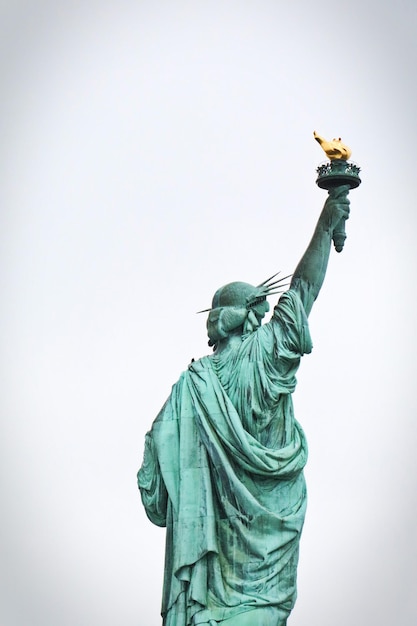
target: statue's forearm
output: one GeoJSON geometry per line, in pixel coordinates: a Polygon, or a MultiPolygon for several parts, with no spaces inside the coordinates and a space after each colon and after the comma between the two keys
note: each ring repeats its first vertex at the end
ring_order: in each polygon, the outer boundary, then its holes
{"type": "Polygon", "coordinates": [[[331,190],[318,221],[312,238],[293,275],[291,283],[291,288],[296,290],[300,294],[307,316],[311,310],[312,306],[319,293],[325,277],[332,242],[333,232],[342,219],[347,219],[349,211],[349,202],[347,198],[348,188],[344,186],[331,190]]]}
{"type": "Polygon", "coordinates": [[[332,237],[332,232],[324,228],[319,220],[311,241],[299,263],[293,275],[291,283],[291,288],[297,290],[303,302],[307,315],[310,313],[313,304],[318,295],[324,280],[327,268],[331,245],[332,237]]]}

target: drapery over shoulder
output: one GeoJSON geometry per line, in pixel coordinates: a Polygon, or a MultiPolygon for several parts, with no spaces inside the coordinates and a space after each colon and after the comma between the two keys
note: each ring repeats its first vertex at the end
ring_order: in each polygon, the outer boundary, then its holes
{"type": "Polygon", "coordinates": [[[144,462],[138,474],[138,483],[148,516],[155,524],[167,526],[167,545],[162,612],[165,626],[185,626],[223,619],[261,606],[275,606],[289,614],[295,600],[298,545],[305,512],[305,485],[302,470],[307,460],[307,445],[303,431],[293,416],[291,394],[295,386],[295,374],[302,354],[312,349],[305,315],[297,295],[290,290],[282,296],[270,321],[244,340],[232,358],[222,359],[221,354],[194,362],[173,387],[171,394],[146,437],[144,462]]]}

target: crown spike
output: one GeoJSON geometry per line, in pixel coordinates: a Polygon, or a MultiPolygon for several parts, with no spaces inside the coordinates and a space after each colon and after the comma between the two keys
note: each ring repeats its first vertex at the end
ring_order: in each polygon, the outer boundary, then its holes
{"type": "Polygon", "coordinates": [[[282,290],[277,290],[269,292],[268,292],[267,296],[270,296],[282,293],[286,290],[284,289],[280,289],[282,290]]]}
{"type": "Polygon", "coordinates": [[[273,278],[274,278],[281,272],[279,272],[269,278],[259,285],[257,286],[258,290],[260,288],[269,288],[291,277],[293,275],[291,274],[280,278],[275,281],[271,282],[273,278]]]}
{"type": "Polygon", "coordinates": [[[274,281],[268,284],[263,286],[263,289],[267,289],[274,288],[274,286],[281,284],[283,283],[281,282],[289,278],[293,275],[289,275],[284,277],[276,281],[274,281]]]}
{"type": "Polygon", "coordinates": [[[274,278],[280,274],[280,271],[279,271],[273,275],[258,285],[257,284],[257,288],[259,288],[265,285],[274,278]]]}

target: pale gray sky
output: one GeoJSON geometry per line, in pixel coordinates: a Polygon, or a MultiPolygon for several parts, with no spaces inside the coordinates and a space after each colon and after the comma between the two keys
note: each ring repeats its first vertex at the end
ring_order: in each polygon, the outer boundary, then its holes
{"type": "Polygon", "coordinates": [[[5,626],[158,626],[163,567],[164,531],[151,525],[142,508],[134,476],[141,462],[144,435],[188,361],[208,353],[204,316],[194,313],[209,306],[214,290],[233,279],[257,283],[279,270],[291,273],[308,242],[326,194],[315,186],[315,169],[324,156],[311,133],[342,137],[353,149],[352,159],[361,165],[363,186],[352,192],[347,244],[342,254],[332,253],[327,279],[310,319],[314,351],[303,359],[295,399],[296,414],[310,441],[308,472],[309,503],[299,566],[299,596],[290,626],[412,626],[417,622],[416,449],[417,439],[414,353],[416,348],[415,193],[417,6],[414,0],[391,2],[201,1],[15,2],[0,3],[1,244],[2,446],[1,600],[0,623],[5,626]]]}

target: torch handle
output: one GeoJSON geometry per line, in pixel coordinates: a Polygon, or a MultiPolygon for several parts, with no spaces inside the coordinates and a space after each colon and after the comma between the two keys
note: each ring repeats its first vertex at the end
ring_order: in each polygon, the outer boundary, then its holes
{"type": "MultiPolygon", "coordinates": [[[[340,253],[343,249],[346,236],[345,224],[347,217],[342,217],[339,221],[334,228],[333,233],[332,239],[334,244],[335,250],[340,253]]],[[[349,185],[340,185],[329,189],[329,196],[334,200],[345,200],[349,192],[349,185]]]]}
{"type": "Polygon", "coordinates": [[[345,224],[346,220],[345,218],[342,218],[334,229],[332,238],[335,249],[337,252],[341,252],[343,249],[346,236],[345,224]]]}

